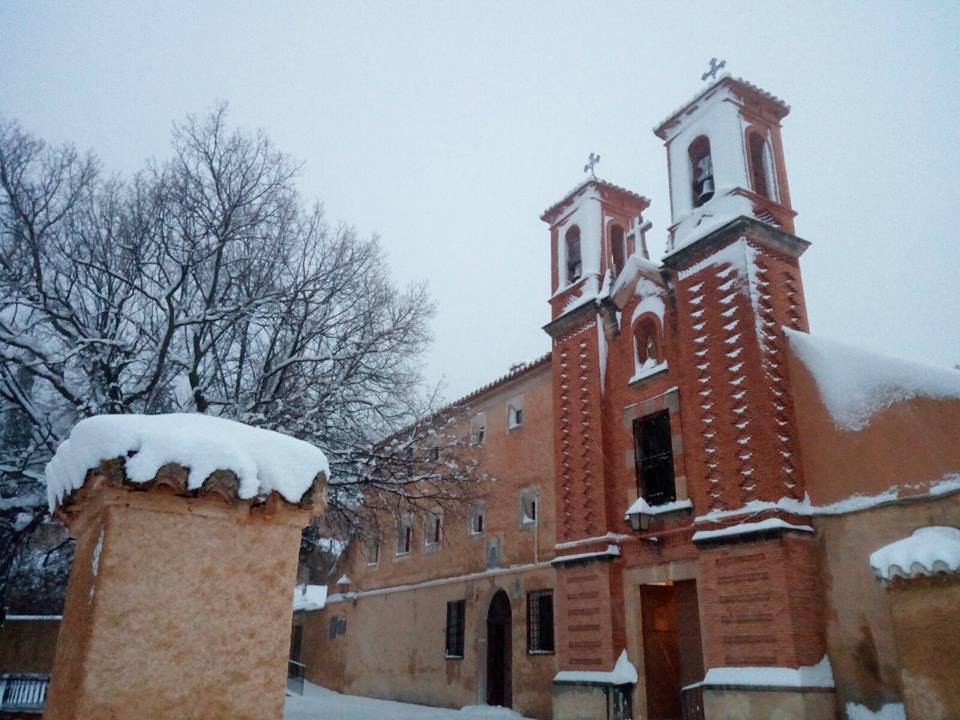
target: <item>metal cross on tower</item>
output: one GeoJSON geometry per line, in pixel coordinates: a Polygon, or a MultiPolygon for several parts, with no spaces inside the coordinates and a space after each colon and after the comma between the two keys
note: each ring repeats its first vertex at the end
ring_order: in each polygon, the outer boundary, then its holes
{"type": "Polygon", "coordinates": [[[596,177],[594,170],[595,166],[599,163],[600,159],[600,155],[595,153],[591,152],[588,158],[588,162],[584,167],[584,173],[589,172],[592,177],[596,177]]]}
{"type": "Polygon", "coordinates": [[[726,61],[722,59],[718,62],[715,57],[709,61],[710,69],[702,75],[701,79],[705,81],[709,78],[714,79],[718,71],[725,67],[726,61]]]}

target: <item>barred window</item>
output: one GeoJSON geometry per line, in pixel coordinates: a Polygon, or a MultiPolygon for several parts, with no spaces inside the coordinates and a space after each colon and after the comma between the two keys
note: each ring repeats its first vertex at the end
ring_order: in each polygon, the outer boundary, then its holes
{"type": "Polygon", "coordinates": [[[552,590],[548,589],[529,592],[527,596],[527,621],[528,653],[554,653],[554,620],[552,590]]]}
{"type": "Polygon", "coordinates": [[[446,637],[445,654],[446,658],[462,658],[464,653],[465,602],[464,600],[447,602],[446,637]]]}

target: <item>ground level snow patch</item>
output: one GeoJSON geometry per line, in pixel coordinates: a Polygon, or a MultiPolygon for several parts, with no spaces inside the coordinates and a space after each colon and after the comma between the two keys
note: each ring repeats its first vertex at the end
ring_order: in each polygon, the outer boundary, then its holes
{"type": "Polygon", "coordinates": [[[524,720],[520,714],[506,708],[474,705],[465,707],[460,710],[440,708],[341,694],[305,681],[303,696],[287,695],[283,720],[496,720],[524,720]]]}

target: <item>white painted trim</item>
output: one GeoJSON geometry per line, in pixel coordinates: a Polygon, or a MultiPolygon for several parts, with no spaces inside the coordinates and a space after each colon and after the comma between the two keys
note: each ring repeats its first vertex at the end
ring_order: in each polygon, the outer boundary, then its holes
{"type": "Polygon", "coordinates": [[[567,549],[583,545],[591,544],[599,542],[617,542],[631,538],[631,535],[620,534],[609,532],[602,536],[593,537],[559,543],[553,547],[558,550],[567,549]]]}
{"type": "Polygon", "coordinates": [[[557,556],[550,561],[551,564],[559,564],[581,560],[605,557],[619,557],[621,554],[619,546],[610,544],[605,550],[601,551],[582,553],[578,554],[557,556]]]}

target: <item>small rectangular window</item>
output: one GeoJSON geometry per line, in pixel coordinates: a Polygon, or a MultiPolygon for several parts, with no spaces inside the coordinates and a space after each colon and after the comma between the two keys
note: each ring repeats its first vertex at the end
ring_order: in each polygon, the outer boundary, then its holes
{"type": "Polygon", "coordinates": [[[470,444],[478,446],[483,446],[485,439],[485,413],[477,413],[471,422],[470,444]]]}
{"type": "Polygon", "coordinates": [[[649,505],[659,505],[674,501],[676,496],[673,461],[672,441],[669,412],[667,410],[634,420],[633,426],[638,494],[646,500],[649,505]]]}
{"type": "Polygon", "coordinates": [[[330,618],[329,626],[328,631],[328,637],[332,639],[336,638],[338,630],[339,623],[339,619],[335,616],[330,618]]]}
{"type": "Polygon", "coordinates": [[[464,600],[447,602],[446,633],[445,656],[450,658],[462,659],[464,654],[465,604],[464,600]]]}
{"type": "Polygon", "coordinates": [[[527,621],[528,653],[553,653],[555,649],[554,644],[554,620],[552,590],[547,589],[529,592],[527,596],[527,621]]]}
{"type": "Polygon", "coordinates": [[[374,534],[367,538],[365,545],[365,553],[368,565],[377,565],[379,561],[380,543],[379,534],[374,534]]]}
{"type": "Polygon", "coordinates": [[[484,504],[478,503],[471,508],[469,518],[469,532],[473,535],[482,535],[484,531],[484,513],[485,509],[484,504]]]}
{"type": "Polygon", "coordinates": [[[536,489],[522,491],[520,505],[521,519],[521,525],[533,525],[537,524],[539,515],[539,491],[536,489]]]}
{"type": "Polygon", "coordinates": [[[413,539],[412,517],[405,516],[399,523],[397,530],[397,538],[396,555],[400,556],[408,554],[411,550],[413,539]]]}
{"type": "Polygon", "coordinates": [[[442,532],[442,518],[440,512],[431,512],[427,514],[425,526],[425,543],[428,547],[437,545],[441,542],[442,532]]]}
{"type": "Polygon", "coordinates": [[[510,400],[507,405],[507,426],[510,431],[523,425],[524,406],[523,396],[510,400]]]}

